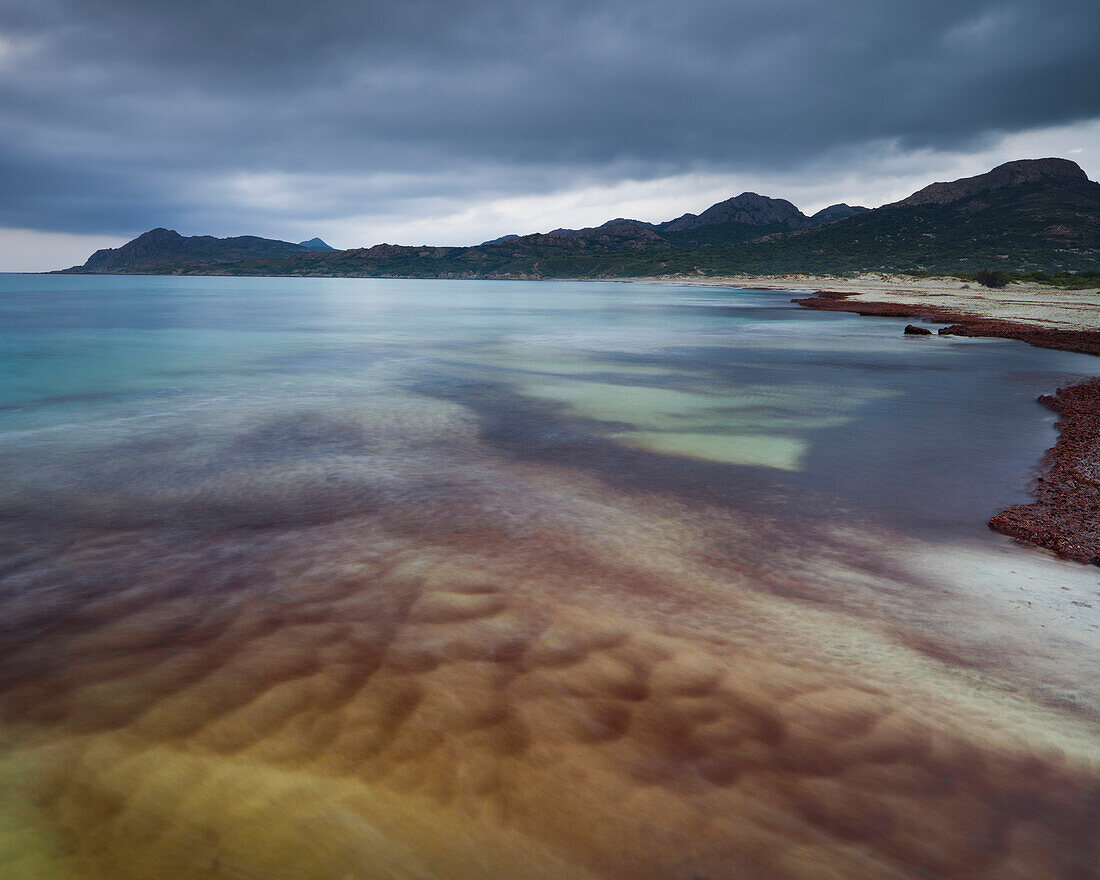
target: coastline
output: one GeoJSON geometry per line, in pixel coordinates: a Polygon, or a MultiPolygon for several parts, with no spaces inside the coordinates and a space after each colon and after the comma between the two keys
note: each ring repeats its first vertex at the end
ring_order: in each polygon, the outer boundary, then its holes
{"type": "MultiPolygon", "coordinates": [[[[938,335],[1015,339],[1035,346],[1100,356],[1100,289],[1067,290],[1039,284],[1013,282],[1004,288],[991,289],[954,277],[919,277],[867,272],[853,277],[807,274],[699,276],[670,275],[597,279],[585,278],[540,280],[671,284],[708,287],[805,292],[810,295],[791,300],[803,308],[912,319],[941,324],[938,335]]],[[[1100,512],[1100,383],[1092,379],[1037,400],[1062,414],[1057,442],[1039,461],[1041,472],[1031,485],[1035,503],[1014,505],[990,517],[989,527],[1017,540],[1039,546],[1078,562],[1100,564],[1100,512]],[[1065,424],[1072,418],[1072,431],[1065,424]]],[[[529,280],[524,278],[467,279],[448,280],[529,280]]]]}
{"type": "Polygon", "coordinates": [[[992,478],[1025,470],[1049,442],[1049,418],[1007,467],[998,447],[1029,415],[1031,398],[1088,365],[1015,345],[907,342],[897,406],[877,393],[903,323],[860,323],[785,306],[791,295],[576,286],[462,291],[450,284],[341,285],[322,299],[315,283],[58,280],[36,304],[40,327],[85,290],[75,326],[86,373],[104,376],[74,422],[70,399],[58,400],[7,448],[9,513],[0,539],[19,551],[0,574],[4,816],[41,876],[112,880],[130,867],[163,880],[300,873],[298,880],[369,874],[549,880],[820,877],[822,864],[851,880],[923,875],[961,880],[979,871],[1041,877],[1084,876],[1096,861],[1090,808],[1100,794],[1097,612],[1095,573],[981,534],[956,541],[952,524],[978,524],[998,504],[967,504],[974,459],[959,438],[982,437],[992,478]],[[746,413],[736,421],[817,440],[836,427],[840,458],[805,463],[809,482],[641,452],[622,442],[625,427],[686,430],[728,403],[746,413]],[[906,507],[920,490],[934,529],[855,503],[833,504],[833,488],[896,472],[883,491],[906,507]],[[189,328],[190,347],[167,362],[164,333],[134,333],[171,304],[160,324],[189,328]],[[1002,408],[1005,366],[1048,376],[1002,408]],[[926,424],[933,430],[900,467],[893,443],[926,424]],[[753,331],[737,339],[724,304],[744,299],[753,331]],[[89,347],[85,325],[122,326],[89,347]],[[960,360],[967,382],[939,394],[960,360]],[[957,491],[963,516],[940,516],[957,491]],[[631,405],[634,389],[669,389],[631,405]],[[984,432],[962,432],[980,407],[984,432]],[[100,371],[125,351],[125,370],[100,371]],[[879,459],[849,453],[843,437],[879,459]],[[130,369],[155,360],[172,371],[130,369]]]}
{"type": "Polygon", "coordinates": [[[869,273],[853,277],[800,274],[765,276],[738,275],[706,277],[688,276],[666,276],[624,279],[629,280],[766,290],[804,291],[812,296],[795,301],[806,307],[893,317],[918,317],[937,323],[969,325],[984,332],[957,335],[1000,335],[1012,331],[1060,330],[1071,332],[1060,341],[1074,345],[1070,350],[1100,353],[1100,288],[1069,290],[1033,283],[1013,283],[1002,289],[990,289],[952,277],[917,277],[869,273]],[[994,322],[1017,326],[998,328],[980,322],[994,322]]]}
{"type": "MultiPolygon", "coordinates": [[[[1016,339],[1036,346],[1100,356],[1100,290],[1069,291],[1038,285],[1013,284],[999,290],[987,290],[950,277],[921,279],[874,274],[850,279],[808,275],[701,279],[661,279],[689,284],[788,290],[805,289],[813,295],[792,300],[804,308],[913,319],[942,324],[938,335],[1016,339]]],[[[1100,378],[1094,378],[1040,397],[1038,402],[1060,414],[1057,443],[1043,455],[1032,488],[1035,502],[1014,505],[993,515],[989,527],[1016,540],[1049,549],[1060,556],[1079,562],[1100,565],[1100,378]]]]}
{"type": "Polygon", "coordinates": [[[1039,398],[1040,403],[1060,414],[1059,435],[1056,445],[1046,452],[1041,462],[1042,473],[1034,482],[1035,503],[1012,505],[990,519],[991,528],[1016,539],[1050,548],[1060,555],[1085,563],[1100,565],[1100,416],[1100,379],[1093,379],[1039,398]]]}

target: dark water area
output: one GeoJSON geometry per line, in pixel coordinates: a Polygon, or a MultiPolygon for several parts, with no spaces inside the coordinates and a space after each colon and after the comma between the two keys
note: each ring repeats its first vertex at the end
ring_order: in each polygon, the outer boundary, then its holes
{"type": "Polygon", "coordinates": [[[1097,372],[1092,358],[999,340],[902,337],[903,321],[798,309],[786,293],[650,284],[41,276],[0,276],[0,876],[27,878],[525,878],[1094,877],[1100,834],[1100,587],[1094,572],[989,532],[988,516],[1025,498],[1036,461],[1055,439],[1054,419],[1034,398],[1097,372]]]}
{"type": "MultiPolygon", "coordinates": [[[[622,351],[601,357],[609,372],[594,369],[585,377],[592,382],[690,393],[747,387],[809,387],[807,404],[819,423],[803,418],[797,401],[761,401],[752,408],[750,434],[771,430],[805,439],[806,449],[798,468],[789,470],[706,457],[649,455],[615,441],[615,429],[634,427],[599,420],[597,412],[571,413],[554,400],[518,395],[508,382],[482,383],[441,373],[420,384],[417,391],[457,402],[479,414],[484,438],[517,455],[586,467],[610,480],[639,489],[702,495],[711,503],[782,505],[783,515],[806,519],[869,519],[930,538],[964,534],[983,539],[988,516],[1025,498],[1040,454],[1054,442],[1054,416],[1036,403],[1036,396],[1091,375],[1092,360],[1086,356],[1024,348],[1005,340],[968,340],[963,351],[956,340],[901,338],[904,321],[802,311],[787,303],[788,294],[721,293],[713,302],[648,307],[656,322],[667,316],[692,317],[704,331],[728,330],[729,338],[707,346],[673,346],[651,353],[622,351]],[[774,349],[758,346],[760,332],[773,333],[781,345],[774,349]],[[837,390],[835,408],[818,397],[823,386],[837,390]],[[657,377],[630,375],[633,368],[669,371],[657,377]],[[791,339],[802,341],[804,334],[816,336],[792,351],[791,339]],[[723,298],[746,297],[741,305],[723,305],[723,298]],[[742,326],[749,317],[757,326],[742,326]]],[[[706,429],[718,435],[736,429],[744,411],[717,407],[706,429]]]]}

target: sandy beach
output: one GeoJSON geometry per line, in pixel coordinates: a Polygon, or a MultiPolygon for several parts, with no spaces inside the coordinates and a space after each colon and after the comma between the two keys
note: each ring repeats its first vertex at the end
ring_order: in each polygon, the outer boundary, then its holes
{"type": "Polygon", "coordinates": [[[672,276],[656,280],[703,286],[721,286],[745,289],[770,289],[844,294],[845,311],[858,311],[860,307],[896,306],[900,317],[907,308],[913,315],[935,312],[950,314],[950,320],[982,319],[1015,322],[1040,328],[1070,331],[1100,331],[1100,289],[1067,290],[1039,284],[1014,282],[1001,289],[991,289],[953,277],[919,277],[868,273],[852,277],[801,274],[766,276],[736,275],[704,278],[672,276]]]}

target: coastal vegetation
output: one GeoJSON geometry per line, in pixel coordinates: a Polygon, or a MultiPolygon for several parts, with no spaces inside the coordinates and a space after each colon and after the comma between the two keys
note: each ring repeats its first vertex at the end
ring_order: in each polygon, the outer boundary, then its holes
{"type": "Polygon", "coordinates": [[[984,269],[978,271],[975,275],[975,281],[983,286],[991,288],[1004,288],[1009,282],[1010,278],[1009,273],[1002,270],[992,270],[984,269]]]}

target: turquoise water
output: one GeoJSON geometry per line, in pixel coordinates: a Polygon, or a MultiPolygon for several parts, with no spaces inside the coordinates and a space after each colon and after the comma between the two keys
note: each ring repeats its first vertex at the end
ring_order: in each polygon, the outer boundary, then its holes
{"type": "Polygon", "coordinates": [[[787,293],[653,284],[0,275],[0,875],[37,880],[331,880],[440,880],[963,877],[1010,862],[1019,876],[1084,877],[1095,862],[1094,805],[1100,802],[1100,592],[1094,568],[1066,562],[988,531],[988,516],[1022,499],[1055,425],[1035,397],[1096,372],[1094,359],[1007,341],[903,337],[904,321],[800,310],[787,293]]]}
{"type": "MultiPolygon", "coordinates": [[[[177,516],[149,496],[148,473],[155,460],[159,487],[192,480],[196,459],[231,482],[274,455],[325,463],[355,481],[358,467],[385,468],[388,455],[400,460],[421,439],[416,419],[453,419],[494,449],[592,470],[613,481],[680,493],[704,492],[717,503],[796,504],[799,516],[873,516],[928,533],[942,528],[984,536],[984,521],[1001,506],[1023,499],[1033,464],[1053,439],[1052,418],[1034,403],[1035,397],[1094,369],[1086,356],[1033,349],[1008,341],[902,338],[902,322],[799,310],[787,294],[640,284],[24,276],[0,276],[1,455],[8,477],[0,488],[5,504],[34,516],[35,496],[47,493],[52,517],[65,494],[74,519],[100,493],[125,497],[133,515],[177,516]],[[329,438],[384,422],[388,446],[342,450],[329,438]],[[384,416],[389,405],[409,411],[398,422],[384,416]]],[[[337,491],[331,513],[347,502],[337,491]]]]}

